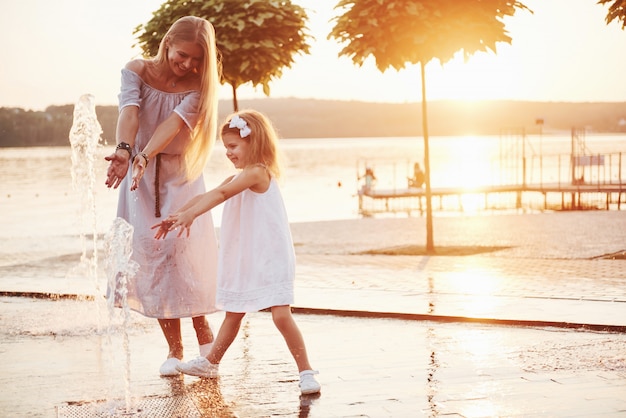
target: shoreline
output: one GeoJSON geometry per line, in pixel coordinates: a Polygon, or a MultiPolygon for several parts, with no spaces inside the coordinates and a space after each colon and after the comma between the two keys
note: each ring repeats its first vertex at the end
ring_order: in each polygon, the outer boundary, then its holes
{"type": "MultiPolygon", "coordinates": [[[[435,249],[447,250],[437,255],[472,255],[470,249],[485,256],[521,258],[591,259],[626,250],[623,234],[626,229],[626,214],[622,211],[569,211],[556,212],[486,215],[433,216],[433,234],[435,249]],[[450,249],[458,249],[457,254],[450,249]]],[[[420,248],[426,245],[426,217],[407,217],[403,218],[362,218],[350,220],[323,221],[292,223],[291,227],[297,254],[357,254],[367,252],[380,253],[393,248],[420,248]]]]}
{"type": "MultiPolygon", "coordinates": [[[[615,210],[596,210],[592,211],[570,211],[519,213],[473,213],[433,217],[433,237],[436,253],[430,256],[469,256],[476,255],[521,258],[594,259],[614,255],[616,260],[626,249],[623,233],[626,229],[626,212],[615,210]]],[[[424,249],[426,242],[426,217],[362,217],[346,219],[289,222],[296,254],[320,254],[388,256],[426,256],[424,249]]],[[[5,266],[12,254],[16,254],[15,265],[26,264],[46,256],[58,257],[58,263],[68,262],[83,250],[75,241],[82,237],[78,233],[65,235],[45,235],[14,236],[10,234],[3,237],[4,248],[0,247],[0,259],[5,257],[5,266]]],[[[97,233],[97,243],[100,248],[109,229],[97,233]]],[[[93,238],[92,233],[82,235],[89,246],[93,238]]],[[[220,226],[216,225],[215,229],[218,239],[220,226]]]]}

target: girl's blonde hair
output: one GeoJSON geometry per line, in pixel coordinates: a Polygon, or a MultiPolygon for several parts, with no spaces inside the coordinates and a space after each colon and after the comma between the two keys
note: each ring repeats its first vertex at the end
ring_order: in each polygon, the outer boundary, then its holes
{"type": "Polygon", "coordinates": [[[234,116],[238,116],[246,122],[251,134],[241,139],[249,141],[247,164],[263,164],[275,178],[279,178],[281,174],[282,156],[278,147],[278,135],[270,120],[266,116],[259,112],[254,110],[244,110],[230,114],[222,126],[220,131],[222,136],[229,132],[240,135],[240,130],[236,127],[229,128],[230,121],[234,116]]]}
{"type": "Polygon", "coordinates": [[[200,78],[200,98],[198,110],[198,120],[192,132],[190,140],[184,151],[185,168],[186,176],[190,181],[201,175],[215,143],[217,120],[219,68],[214,28],[208,20],[192,16],[186,16],[179,19],[173,24],[162,39],[155,60],[159,64],[165,64],[167,60],[167,43],[172,44],[179,42],[195,42],[204,50],[203,63],[194,71],[200,78]]]}

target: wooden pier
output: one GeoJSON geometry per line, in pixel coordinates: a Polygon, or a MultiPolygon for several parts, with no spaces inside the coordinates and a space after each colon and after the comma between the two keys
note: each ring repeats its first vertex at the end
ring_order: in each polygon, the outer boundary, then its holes
{"type": "MultiPolygon", "coordinates": [[[[618,151],[614,152],[594,153],[587,147],[585,128],[571,128],[570,153],[564,154],[526,153],[534,148],[525,133],[524,128],[516,129],[503,129],[500,136],[500,151],[494,184],[475,187],[431,187],[432,210],[465,210],[466,203],[471,203],[472,210],[519,209],[550,210],[620,209],[626,193],[626,153],[618,151]]],[[[362,184],[358,192],[359,214],[369,216],[378,213],[422,213],[426,206],[426,188],[407,187],[412,184],[407,175],[397,175],[394,163],[393,178],[405,178],[409,180],[406,187],[380,189],[375,187],[376,181],[362,184]]],[[[358,163],[357,172],[362,172],[358,163]]]]}
{"type": "MultiPolygon", "coordinates": [[[[456,210],[464,211],[463,201],[465,196],[471,196],[482,195],[484,203],[482,209],[520,209],[525,208],[543,210],[550,210],[615,209],[620,210],[622,202],[626,194],[626,184],[555,184],[485,186],[470,188],[437,188],[431,189],[434,210],[449,210],[453,205],[449,200],[456,200],[456,210]]],[[[370,216],[377,213],[406,213],[410,215],[415,212],[421,213],[426,209],[426,193],[424,189],[382,189],[358,190],[359,215],[370,216]]]]}

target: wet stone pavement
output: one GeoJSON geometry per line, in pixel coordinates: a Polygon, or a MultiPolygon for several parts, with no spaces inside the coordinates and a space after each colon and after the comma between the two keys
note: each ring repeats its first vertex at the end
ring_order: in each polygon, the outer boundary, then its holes
{"type": "MultiPolygon", "coordinates": [[[[59,274],[44,274],[64,265],[58,260],[37,260],[2,270],[0,306],[0,351],[4,359],[0,381],[0,415],[10,417],[105,416],[372,417],[626,417],[626,261],[596,258],[625,248],[626,215],[622,212],[570,213],[434,219],[436,246],[500,246],[504,250],[465,256],[400,256],[360,255],[363,251],[414,244],[424,236],[424,219],[369,219],[292,225],[298,260],[294,311],[323,390],[320,396],[301,397],[297,385],[297,369],[268,312],[247,315],[240,334],[220,365],[221,378],[209,381],[193,377],[159,378],[158,367],[165,358],[165,344],[157,323],[132,312],[126,322],[118,309],[111,321],[103,301],[54,300],[15,296],[22,292],[48,291],[89,294],[89,285],[59,274]]],[[[195,356],[197,349],[190,320],[182,321],[187,360],[195,356]]],[[[220,325],[223,313],[208,316],[214,330],[220,325]]]]}

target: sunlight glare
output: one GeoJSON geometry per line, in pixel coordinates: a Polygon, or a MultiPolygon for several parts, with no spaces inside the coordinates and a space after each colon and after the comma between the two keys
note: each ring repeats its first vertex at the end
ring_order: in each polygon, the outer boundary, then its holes
{"type": "Polygon", "coordinates": [[[464,212],[475,212],[483,210],[485,206],[485,198],[484,194],[466,193],[461,196],[461,201],[462,207],[464,212]]]}
{"type": "Polygon", "coordinates": [[[493,276],[493,272],[481,268],[479,260],[476,266],[466,269],[463,273],[455,274],[456,280],[450,283],[452,292],[463,296],[459,301],[461,311],[464,316],[473,317],[489,317],[497,307],[496,293],[499,286],[499,277],[493,276]]]}
{"type": "Polygon", "coordinates": [[[476,161],[485,161],[485,155],[488,146],[477,137],[473,136],[459,137],[455,144],[455,151],[442,157],[447,160],[445,166],[448,167],[454,167],[454,169],[443,172],[432,173],[432,182],[439,187],[459,187],[467,189],[471,191],[472,188],[492,184],[492,167],[488,165],[477,165],[476,161]]]}
{"type": "Polygon", "coordinates": [[[453,97],[460,101],[490,100],[507,99],[517,94],[518,84],[513,82],[518,77],[523,65],[518,62],[518,58],[507,51],[507,46],[502,46],[499,50],[498,55],[491,53],[476,53],[465,62],[461,52],[457,53],[453,59],[442,66],[439,62],[431,62],[427,67],[428,96],[434,99],[446,97],[453,97]]]}
{"type": "MultiPolygon", "coordinates": [[[[498,411],[491,401],[487,399],[483,399],[479,402],[467,403],[461,411],[463,416],[473,417],[482,416],[486,417],[493,416],[498,416],[498,411]]],[[[493,393],[494,388],[488,388],[478,391],[483,397],[485,393],[493,393]]],[[[491,386],[495,386],[492,382],[491,386]]],[[[486,386],[484,383],[482,386],[486,386]]]]}

